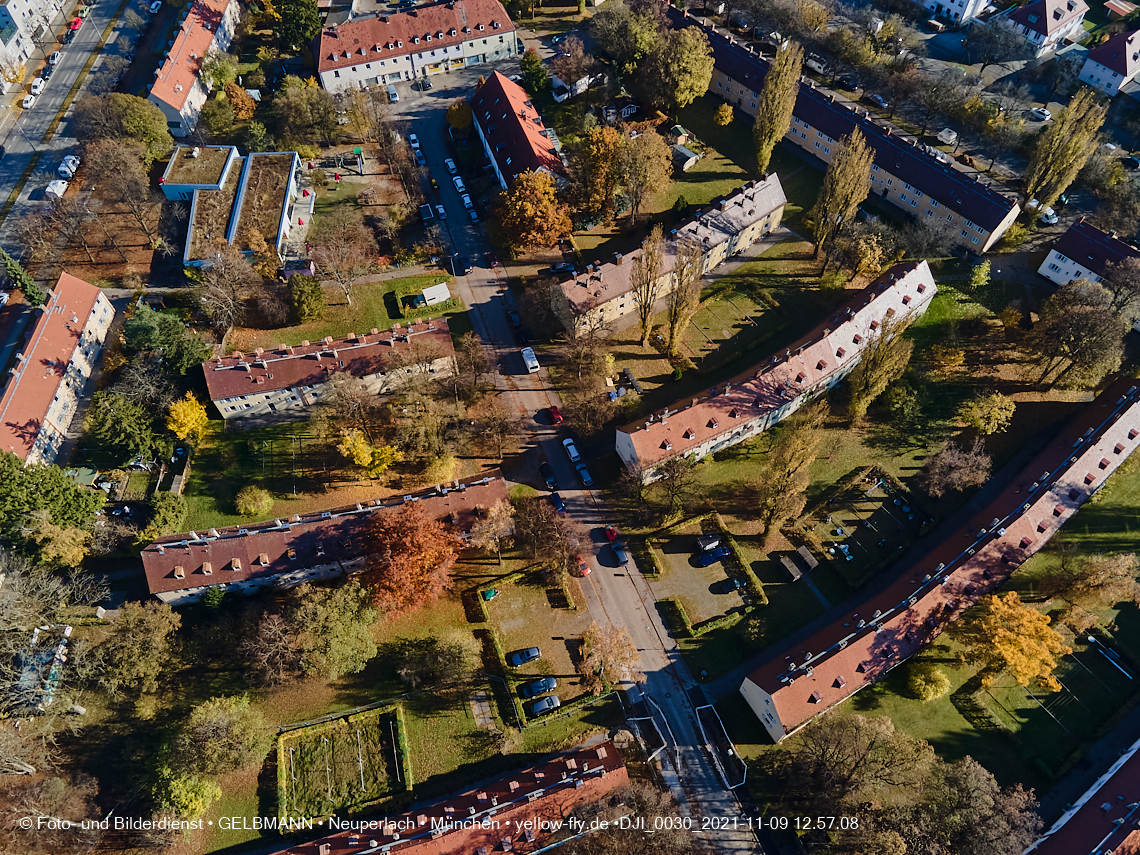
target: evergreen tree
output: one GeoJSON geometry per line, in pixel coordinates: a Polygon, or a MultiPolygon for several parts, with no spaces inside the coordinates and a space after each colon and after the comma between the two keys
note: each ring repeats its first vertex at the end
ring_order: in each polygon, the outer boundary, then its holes
{"type": "Polygon", "coordinates": [[[321,319],[326,309],[326,302],[324,293],[319,280],[315,277],[302,274],[295,274],[289,278],[288,289],[291,311],[291,320],[298,324],[321,319]]]}
{"type": "Polygon", "coordinates": [[[781,46],[771,64],[761,89],[753,132],[757,151],[757,163],[760,174],[766,174],[774,147],[789,131],[795,103],[798,93],[804,53],[801,46],[789,41],[781,46]]]}
{"type": "Polygon", "coordinates": [[[279,34],[284,45],[290,48],[295,48],[308,45],[321,30],[321,18],[316,0],[283,0],[281,7],[281,19],[279,27],[279,34]]]}
{"type": "Polygon", "coordinates": [[[36,284],[16,259],[0,248],[0,256],[7,276],[23,294],[28,303],[33,306],[41,306],[46,302],[47,296],[36,284]]]}

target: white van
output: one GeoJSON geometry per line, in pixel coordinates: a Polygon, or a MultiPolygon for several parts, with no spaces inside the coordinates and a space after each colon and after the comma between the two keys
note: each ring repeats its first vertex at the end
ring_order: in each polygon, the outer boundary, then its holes
{"type": "Polygon", "coordinates": [[[536,373],[540,370],[540,365],[532,348],[526,347],[521,350],[521,354],[523,361],[528,373],[536,373]]]}
{"type": "Polygon", "coordinates": [[[390,102],[394,103],[399,101],[399,97],[394,84],[389,84],[387,88],[388,97],[390,102]]]}

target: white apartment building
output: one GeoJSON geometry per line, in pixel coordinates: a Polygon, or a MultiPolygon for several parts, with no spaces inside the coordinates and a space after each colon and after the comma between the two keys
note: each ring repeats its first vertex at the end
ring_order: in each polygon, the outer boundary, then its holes
{"type": "Polygon", "coordinates": [[[979,16],[990,3],[990,0],[917,0],[921,6],[931,12],[934,17],[957,23],[967,22],[979,16]]]}
{"type": "Polygon", "coordinates": [[[1140,72],[1140,31],[1133,30],[1119,33],[1089,52],[1079,76],[1080,81],[1100,91],[1109,97],[1113,97],[1132,83],[1140,72]]]}
{"type": "Polygon", "coordinates": [[[1014,9],[1010,12],[992,17],[988,22],[1007,25],[1023,35],[1034,48],[1038,57],[1056,50],[1067,40],[1076,41],[1084,37],[1085,31],[1083,25],[1084,17],[1089,8],[1083,0],[1037,0],[1014,9]]]}
{"type": "Polygon", "coordinates": [[[0,391],[0,451],[11,452],[28,463],[53,463],[68,432],[99,357],[115,313],[114,308],[100,289],[64,272],[43,306],[37,310],[38,316],[16,358],[16,364],[3,379],[5,384],[0,391]]]}
{"type": "MultiPolygon", "coordinates": [[[[39,42],[54,42],[55,37],[51,23],[62,10],[61,0],[0,0],[0,51],[5,59],[14,64],[24,64],[39,42]]],[[[10,84],[4,83],[3,88],[6,93],[10,84]]]]}

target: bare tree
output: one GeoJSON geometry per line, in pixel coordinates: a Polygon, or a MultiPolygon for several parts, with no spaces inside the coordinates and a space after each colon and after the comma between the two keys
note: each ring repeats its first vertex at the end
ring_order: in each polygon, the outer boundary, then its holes
{"type": "Polygon", "coordinates": [[[261,282],[249,261],[239,249],[223,241],[219,241],[209,265],[205,269],[203,282],[197,287],[197,297],[203,310],[213,323],[216,330],[223,334],[244,320],[247,300],[253,287],[261,282]]]}
{"type": "Polygon", "coordinates": [[[301,644],[289,622],[280,614],[264,614],[259,621],[254,632],[248,635],[239,648],[251,669],[263,685],[274,686],[290,682],[299,676],[301,661],[301,644]]]}
{"type": "Polygon", "coordinates": [[[979,436],[968,449],[951,442],[929,461],[926,476],[927,488],[931,495],[940,497],[950,492],[966,490],[970,487],[981,485],[989,479],[992,463],[991,457],[985,452],[982,440],[979,436]]]}
{"type": "Polygon", "coordinates": [[[600,694],[605,684],[613,685],[625,680],[640,682],[645,679],[638,667],[639,657],[637,648],[625,627],[602,628],[594,621],[582,637],[583,657],[578,666],[584,688],[593,694],[600,694]]]}
{"type": "Polygon", "coordinates": [[[522,423],[518,417],[500,397],[495,396],[487,398],[469,412],[473,419],[472,429],[478,435],[494,444],[498,459],[503,460],[505,443],[512,443],[522,434],[522,423]]]}
{"type": "Polygon", "coordinates": [[[676,244],[676,259],[673,271],[673,285],[667,297],[666,312],[666,344],[669,354],[673,356],[678,356],[685,328],[699,309],[702,250],[698,244],[690,240],[682,240],[676,244]]]}
{"type": "Polygon", "coordinates": [[[322,274],[335,282],[344,295],[347,303],[351,306],[355,280],[373,268],[379,251],[373,233],[364,225],[362,215],[356,209],[340,206],[318,221],[315,227],[309,234],[309,240],[313,248],[313,258],[322,274]]]}
{"type": "Polygon", "coordinates": [[[661,268],[664,251],[664,244],[661,224],[655,224],[643,244],[641,254],[635,259],[632,274],[632,295],[640,326],[641,344],[644,348],[648,343],[651,330],[651,321],[655,305],[660,293],[661,268]]]}
{"type": "Polygon", "coordinates": [[[515,534],[514,508],[509,501],[500,500],[489,508],[479,508],[479,520],[472,528],[468,545],[488,552],[494,550],[498,558],[498,564],[502,564],[502,546],[515,534]]]}
{"type": "Polygon", "coordinates": [[[142,143],[106,138],[100,138],[88,144],[85,150],[88,174],[96,177],[96,182],[112,201],[125,205],[150,242],[156,238],[157,213],[160,205],[160,195],[152,189],[142,164],[145,149],[142,143]]]}

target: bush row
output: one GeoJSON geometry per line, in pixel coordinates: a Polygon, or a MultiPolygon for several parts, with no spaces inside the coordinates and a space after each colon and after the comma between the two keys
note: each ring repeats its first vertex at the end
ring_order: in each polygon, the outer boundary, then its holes
{"type": "Polygon", "coordinates": [[[740,622],[745,616],[745,612],[733,612],[715,617],[695,625],[691,621],[683,604],[678,597],[669,597],[659,601],[665,608],[666,621],[671,624],[671,629],[680,635],[696,638],[717,629],[730,628],[740,622]]]}

